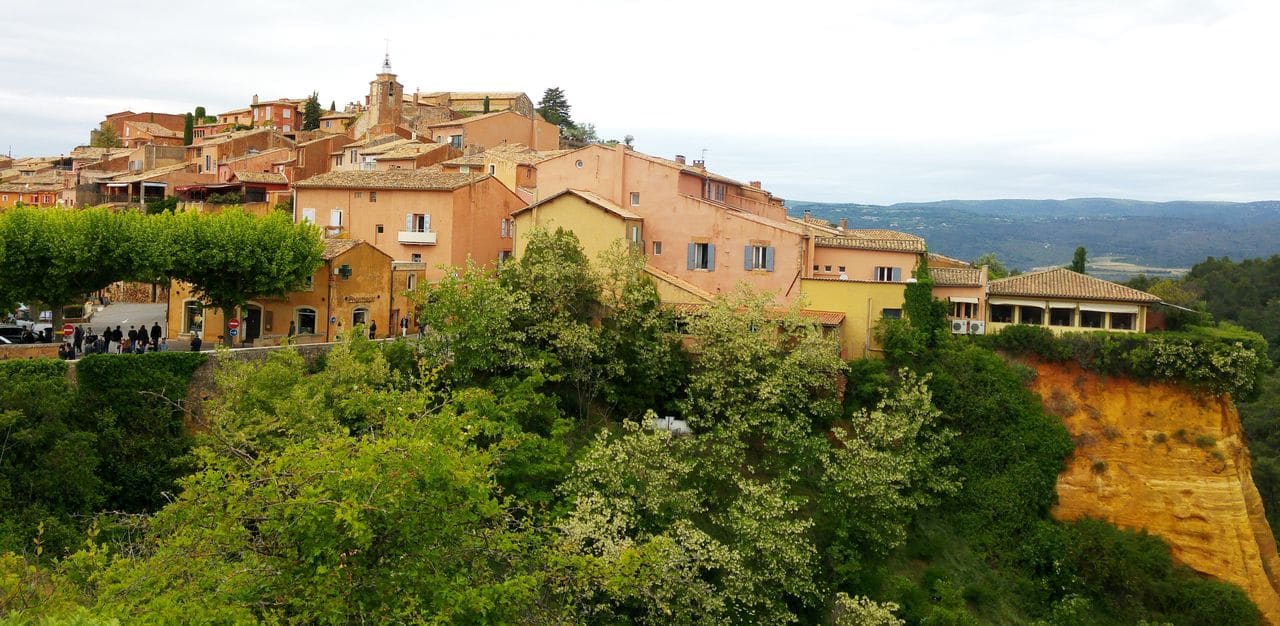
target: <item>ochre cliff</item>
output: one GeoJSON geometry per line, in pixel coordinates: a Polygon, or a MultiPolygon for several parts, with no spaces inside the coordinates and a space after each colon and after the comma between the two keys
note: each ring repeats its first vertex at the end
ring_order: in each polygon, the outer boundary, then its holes
{"type": "Polygon", "coordinates": [[[1250,459],[1237,412],[1229,399],[1200,396],[1176,385],[1140,383],[1088,373],[1073,365],[1033,364],[1038,373],[1032,387],[1042,396],[1047,412],[1060,416],[1077,445],[1057,483],[1059,501],[1052,514],[1061,521],[1097,516],[1125,528],[1144,529],[1167,540],[1175,559],[1199,572],[1241,586],[1259,608],[1268,624],[1280,626],[1280,581],[1271,572],[1280,572],[1280,557],[1250,473],[1250,459]]]}

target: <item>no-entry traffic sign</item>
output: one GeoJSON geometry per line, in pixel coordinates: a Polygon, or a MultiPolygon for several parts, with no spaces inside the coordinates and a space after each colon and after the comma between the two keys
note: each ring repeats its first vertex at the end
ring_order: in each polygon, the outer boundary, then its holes
{"type": "Polygon", "coordinates": [[[237,319],[233,318],[228,321],[227,325],[230,330],[234,331],[239,328],[241,322],[237,319]]]}
{"type": "Polygon", "coordinates": [[[66,323],[62,329],[64,336],[69,336],[74,334],[74,327],[71,323],[66,323]]]}

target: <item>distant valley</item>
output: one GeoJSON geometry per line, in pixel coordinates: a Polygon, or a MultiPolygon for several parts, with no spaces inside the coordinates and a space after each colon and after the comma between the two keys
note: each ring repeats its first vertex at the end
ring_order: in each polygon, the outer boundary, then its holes
{"type": "Polygon", "coordinates": [[[992,251],[1010,267],[1023,270],[1068,264],[1077,245],[1088,248],[1091,273],[1116,280],[1140,273],[1163,276],[1177,275],[1209,256],[1239,259],[1280,254],[1280,200],[1243,203],[1179,201],[1153,202],[1103,198],[1080,198],[1065,200],[953,200],[923,203],[902,203],[885,206],[850,203],[843,204],[794,201],[786,203],[791,214],[799,217],[807,209],[813,216],[836,223],[844,217],[851,228],[886,228],[924,236],[933,252],[967,260],[992,251]]]}

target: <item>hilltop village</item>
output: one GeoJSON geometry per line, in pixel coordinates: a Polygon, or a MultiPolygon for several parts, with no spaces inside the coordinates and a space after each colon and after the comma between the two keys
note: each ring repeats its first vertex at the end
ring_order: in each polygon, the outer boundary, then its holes
{"type": "MultiPolygon", "coordinates": [[[[0,209],[16,206],[131,207],[170,202],[177,211],[216,211],[233,204],[257,214],[283,210],[324,230],[324,263],[304,288],[281,298],[254,300],[241,312],[244,340],[267,346],[291,334],[301,342],[333,341],[345,328],[373,324],[385,334],[418,332],[418,325],[405,294],[421,281],[440,280],[447,268],[473,262],[493,267],[520,253],[532,228],[573,230],[591,259],[619,240],[642,252],[664,304],[692,312],[743,282],[775,296],[778,307],[796,304],[840,340],[842,357],[855,358],[876,352],[875,322],[902,316],[906,285],[927,277],[937,298],[949,303],[949,322],[953,333],[984,334],[1011,324],[1039,325],[1055,331],[1096,329],[1141,333],[1160,324],[1153,295],[1060,268],[989,281],[986,269],[928,251],[923,238],[895,231],[857,229],[788,213],[783,201],[758,181],[743,182],[715,173],[704,160],[646,155],[626,145],[562,142],[560,128],[542,117],[527,94],[507,92],[406,92],[386,59],[363,101],[323,112],[316,128],[303,130],[305,98],[261,99],[254,94],[247,107],[198,118],[186,138],[185,114],[122,111],[108,115],[89,143],[119,147],[78,146],[67,156],[0,160],[0,209]]],[[[169,337],[215,341],[224,327],[220,312],[199,301],[185,284],[174,283],[167,292],[169,337]]]]}

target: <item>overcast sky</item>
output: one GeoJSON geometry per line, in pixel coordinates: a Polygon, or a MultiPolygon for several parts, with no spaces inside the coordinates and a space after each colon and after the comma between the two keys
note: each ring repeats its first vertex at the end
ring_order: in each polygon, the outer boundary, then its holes
{"type": "Polygon", "coordinates": [[[185,3],[74,1],[6,5],[0,60],[0,149],[18,156],[60,154],[87,142],[89,132],[110,111],[186,112],[201,104],[211,113],[246,106],[251,98],[303,97],[316,90],[324,103],[361,100],[380,65],[388,38],[393,69],[408,91],[520,90],[536,101],[548,86],[564,88],[575,120],[594,123],[604,139],[634,135],[636,149],[661,156],[704,154],[710,168],[742,180],[757,180],[787,199],[881,203],[948,199],[1110,197],[1225,200],[1280,199],[1280,88],[1275,65],[1280,56],[1280,2],[1273,0],[900,0],[831,2],[663,1],[596,3],[544,2],[267,2],[226,0],[189,9],[185,3]]]}

